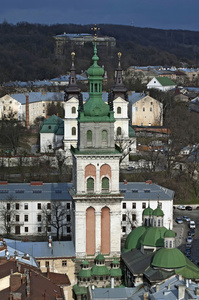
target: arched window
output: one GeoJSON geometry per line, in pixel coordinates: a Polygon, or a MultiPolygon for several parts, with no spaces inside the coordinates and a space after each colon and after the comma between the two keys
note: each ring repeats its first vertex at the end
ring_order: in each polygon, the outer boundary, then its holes
{"type": "Polygon", "coordinates": [[[72,107],[72,114],[75,114],[76,112],[76,107],[72,107]]]}
{"type": "Polygon", "coordinates": [[[108,192],[109,190],[109,179],[107,177],[103,177],[102,180],[102,192],[108,192]]]}
{"type": "Polygon", "coordinates": [[[172,248],[172,241],[170,241],[170,248],[172,248]]]}
{"type": "Polygon", "coordinates": [[[95,83],[95,92],[97,92],[97,83],[95,83]]]}
{"type": "Polygon", "coordinates": [[[90,178],[87,179],[87,192],[94,192],[94,179],[90,177],[90,178]]]}
{"type": "Polygon", "coordinates": [[[121,135],[122,131],[121,133],[121,127],[118,127],[117,130],[117,135],[121,135]]]}
{"type": "Polygon", "coordinates": [[[160,227],[161,226],[160,219],[158,219],[158,227],[160,227]]]}
{"type": "Polygon", "coordinates": [[[166,241],[165,246],[167,249],[168,247],[168,241],[166,241]]]}
{"type": "Polygon", "coordinates": [[[72,127],[72,134],[73,136],[76,135],[76,127],[72,127]]]}
{"type": "Polygon", "coordinates": [[[91,145],[92,141],[92,132],[93,131],[89,130],[87,132],[87,144],[90,145],[91,145]]]}
{"type": "Polygon", "coordinates": [[[102,142],[103,146],[106,146],[107,144],[108,139],[108,135],[106,130],[103,130],[102,133],[102,142]]]}
{"type": "Polygon", "coordinates": [[[121,114],[121,107],[117,107],[117,114],[121,114]]]}

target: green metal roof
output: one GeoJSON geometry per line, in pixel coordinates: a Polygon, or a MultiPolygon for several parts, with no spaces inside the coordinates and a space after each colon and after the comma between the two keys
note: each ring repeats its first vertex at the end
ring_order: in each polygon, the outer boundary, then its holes
{"type": "Polygon", "coordinates": [[[176,248],[163,248],[159,250],[158,250],[154,256],[152,263],[152,266],[168,269],[174,269],[183,267],[187,264],[185,255],[178,249],[176,248]]]}
{"type": "Polygon", "coordinates": [[[86,278],[91,277],[91,270],[89,269],[81,269],[78,274],[79,277],[85,277],[86,278]]]}
{"type": "Polygon", "coordinates": [[[181,274],[184,278],[191,279],[199,279],[199,268],[197,268],[195,264],[192,263],[189,259],[185,257],[186,261],[186,266],[179,269],[175,270],[176,274],[181,274]]]}
{"type": "Polygon", "coordinates": [[[57,135],[64,135],[64,121],[62,119],[55,115],[53,115],[43,121],[41,125],[40,133],[53,133],[57,135]]]}
{"type": "Polygon", "coordinates": [[[80,295],[87,294],[87,288],[85,287],[79,287],[79,285],[77,284],[73,286],[73,290],[76,295],[80,295]]]}
{"type": "Polygon", "coordinates": [[[154,210],[153,211],[152,215],[154,216],[158,216],[156,217],[160,216],[163,217],[164,215],[163,211],[160,209],[159,204],[158,207],[154,210]]]}
{"type": "Polygon", "coordinates": [[[102,265],[94,265],[91,270],[91,274],[94,275],[98,276],[109,275],[109,271],[107,267],[108,266],[102,265]]]}
{"type": "Polygon", "coordinates": [[[136,137],[135,131],[130,125],[129,128],[129,137],[136,137]]]}
{"type": "Polygon", "coordinates": [[[88,259],[87,261],[86,258],[82,263],[81,265],[85,266],[83,265],[89,265],[88,259]]]}
{"type": "Polygon", "coordinates": [[[172,85],[176,86],[176,82],[175,84],[170,78],[166,77],[155,77],[159,82],[162,86],[172,86],[172,85]]]}
{"type": "Polygon", "coordinates": [[[164,237],[167,238],[175,238],[176,235],[174,231],[170,229],[166,231],[164,237]]]}
{"type": "Polygon", "coordinates": [[[141,243],[140,241],[142,236],[145,232],[146,231],[146,227],[142,226],[140,226],[136,228],[131,231],[127,237],[125,244],[124,251],[127,252],[125,251],[130,251],[132,249],[139,248],[141,247],[141,243]]]}
{"type": "Polygon", "coordinates": [[[95,259],[95,261],[104,261],[106,259],[104,257],[101,253],[97,255],[95,259]]]}
{"type": "Polygon", "coordinates": [[[140,241],[142,245],[144,245],[154,247],[163,247],[164,245],[164,235],[167,230],[165,227],[149,227],[143,235],[140,241]]]}
{"type": "Polygon", "coordinates": [[[149,205],[147,208],[143,210],[143,215],[146,216],[151,216],[153,212],[153,211],[152,207],[151,209],[149,205]]]}
{"type": "Polygon", "coordinates": [[[113,277],[118,277],[122,276],[122,272],[120,268],[111,268],[110,271],[110,276],[113,277]]]}

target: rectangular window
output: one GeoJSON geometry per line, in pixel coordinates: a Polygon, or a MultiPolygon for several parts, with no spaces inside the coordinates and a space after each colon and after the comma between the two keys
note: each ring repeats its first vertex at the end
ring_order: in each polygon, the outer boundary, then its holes
{"type": "Polygon", "coordinates": [[[24,205],[24,209],[27,210],[28,210],[28,203],[25,203],[24,205]]]}
{"type": "Polygon", "coordinates": [[[71,231],[70,226],[67,226],[67,233],[70,233],[71,231]]]}
{"type": "Polygon", "coordinates": [[[126,221],[126,214],[122,214],[122,221],[126,221]]]}
{"type": "Polygon", "coordinates": [[[41,231],[41,227],[38,227],[38,233],[42,232],[41,231]]]}
{"type": "Polygon", "coordinates": [[[67,210],[71,209],[70,208],[70,203],[67,203],[67,210]]]}
{"type": "Polygon", "coordinates": [[[37,206],[38,209],[41,209],[41,203],[38,203],[37,206]]]}
{"type": "Polygon", "coordinates": [[[132,209],[136,209],[136,203],[132,203],[132,209]]]}
{"type": "Polygon", "coordinates": [[[62,260],[62,264],[63,268],[65,266],[67,266],[67,261],[66,260],[62,260]]]}
{"type": "Polygon", "coordinates": [[[150,107],[150,111],[152,112],[152,107],[150,107]]]}
{"type": "Polygon", "coordinates": [[[28,232],[28,227],[25,227],[25,232],[28,232]]]}
{"type": "Polygon", "coordinates": [[[126,233],[126,226],[122,226],[122,232],[125,233],[126,233]]]}
{"type": "Polygon", "coordinates": [[[51,203],[47,203],[47,209],[51,209],[51,203]]]}
{"type": "Polygon", "coordinates": [[[132,221],[136,221],[136,214],[132,214],[132,221]]]}
{"type": "Polygon", "coordinates": [[[146,202],[142,203],[142,208],[145,209],[146,207],[146,203],[144,203],[146,202]]]}
{"type": "Polygon", "coordinates": [[[71,220],[71,219],[70,215],[67,215],[67,222],[70,222],[71,220]]]}
{"type": "Polygon", "coordinates": [[[122,205],[123,209],[126,209],[126,204],[125,201],[122,205]]]}
{"type": "Polygon", "coordinates": [[[19,203],[16,203],[15,206],[16,210],[19,210],[19,203]]]}
{"type": "Polygon", "coordinates": [[[8,213],[7,218],[7,222],[10,222],[10,215],[8,213]]]}
{"type": "Polygon", "coordinates": [[[143,112],[145,112],[145,107],[143,107],[143,112]]]}
{"type": "Polygon", "coordinates": [[[48,227],[47,230],[49,232],[51,232],[51,227],[48,227]]]}
{"type": "Polygon", "coordinates": [[[20,218],[20,216],[18,215],[16,215],[16,222],[19,222],[20,218]]]}
{"type": "Polygon", "coordinates": [[[10,203],[7,203],[7,210],[10,210],[10,203]]]}
{"type": "Polygon", "coordinates": [[[49,261],[46,261],[45,263],[45,267],[48,268],[49,266],[49,261]]]}
{"type": "Polygon", "coordinates": [[[37,215],[37,221],[40,222],[41,222],[41,215],[37,215]]]}
{"type": "Polygon", "coordinates": [[[28,222],[28,215],[24,215],[24,221],[27,222],[28,222]]]}

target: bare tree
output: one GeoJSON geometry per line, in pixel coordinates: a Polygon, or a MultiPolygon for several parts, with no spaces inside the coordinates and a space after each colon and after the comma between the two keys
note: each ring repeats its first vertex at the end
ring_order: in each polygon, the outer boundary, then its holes
{"type": "Polygon", "coordinates": [[[3,226],[2,226],[4,231],[8,237],[10,233],[11,232],[13,227],[15,224],[15,218],[16,214],[15,203],[13,196],[9,196],[6,200],[1,202],[0,211],[0,215],[3,226]]]}
{"type": "Polygon", "coordinates": [[[52,201],[51,204],[51,210],[49,210],[47,205],[44,205],[42,210],[43,220],[43,224],[45,228],[45,232],[47,232],[47,228],[50,226],[51,226],[56,230],[56,234],[57,240],[60,240],[61,234],[61,232],[60,232],[63,227],[69,224],[69,222],[67,216],[67,212],[66,207],[64,207],[60,201],[52,201]]]}

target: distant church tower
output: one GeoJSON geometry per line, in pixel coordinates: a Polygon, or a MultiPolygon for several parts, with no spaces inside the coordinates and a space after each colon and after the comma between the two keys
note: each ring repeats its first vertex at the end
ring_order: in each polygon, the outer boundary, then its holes
{"type": "Polygon", "coordinates": [[[71,53],[72,61],[72,65],[70,71],[69,85],[67,87],[66,86],[64,99],[65,103],[65,108],[64,129],[64,150],[66,151],[66,155],[70,153],[71,144],[75,147],[77,146],[77,120],[79,103],[79,99],[81,99],[81,96],[80,89],[77,84],[76,75],[76,71],[75,67],[74,62],[75,53],[73,52],[71,53]]]}
{"type": "Polygon", "coordinates": [[[72,148],[73,162],[73,185],[74,189],[71,193],[75,204],[75,241],[76,257],[82,258],[95,255],[100,252],[104,255],[112,256],[120,254],[121,222],[121,215],[120,215],[122,195],[119,190],[119,162],[121,155],[120,151],[115,148],[114,135],[114,113],[106,103],[102,99],[102,83],[104,71],[98,64],[96,41],[94,45],[93,65],[88,69],[89,81],[89,100],[79,109],[78,122],[78,139],[77,148],[72,148]]]}

